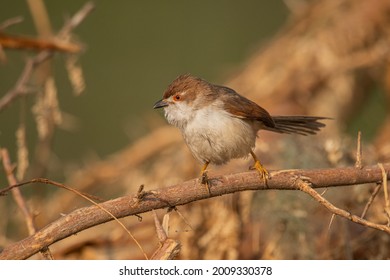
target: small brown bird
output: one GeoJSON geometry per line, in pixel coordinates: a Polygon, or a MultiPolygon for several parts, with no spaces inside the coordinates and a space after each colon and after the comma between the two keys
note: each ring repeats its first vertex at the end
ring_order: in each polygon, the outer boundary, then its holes
{"type": "Polygon", "coordinates": [[[200,175],[204,178],[207,167],[210,163],[218,165],[223,164],[234,158],[240,158],[251,154],[254,160],[254,167],[265,181],[268,176],[268,172],[259,161],[253,151],[258,131],[262,129],[279,133],[307,135],[315,134],[326,125],[319,121],[329,118],[312,116],[272,116],[264,109],[252,101],[240,95],[232,89],[224,86],[214,85],[202,79],[189,75],[181,75],[172,82],[165,91],[162,99],[155,103],[154,108],[164,108],[166,120],[180,129],[185,141],[195,158],[204,164],[200,175]]]}

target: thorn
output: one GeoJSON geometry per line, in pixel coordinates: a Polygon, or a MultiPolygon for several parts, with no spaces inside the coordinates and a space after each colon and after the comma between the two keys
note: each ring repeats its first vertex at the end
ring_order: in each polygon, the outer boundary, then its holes
{"type": "Polygon", "coordinates": [[[136,200],[137,198],[137,200],[141,200],[146,196],[149,194],[151,194],[151,192],[149,191],[144,191],[144,186],[145,185],[141,184],[137,192],[136,200]]]}
{"type": "Polygon", "coordinates": [[[359,131],[358,134],[357,143],[356,158],[355,167],[361,169],[362,169],[362,155],[361,138],[361,131],[359,131]]]}
{"type": "Polygon", "coordinates": [[[139,222],[142,222],[143,219],[141,215],[137,214],[134,215],[137,217],[139,222]]]}

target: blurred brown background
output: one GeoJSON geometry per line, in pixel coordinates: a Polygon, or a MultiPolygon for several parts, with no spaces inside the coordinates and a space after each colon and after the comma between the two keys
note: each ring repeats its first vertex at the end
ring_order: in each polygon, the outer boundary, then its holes
{"type": "MultiPolygon", "coordinates": [[[[32,112],[39,94],[14,102],[0,113],[0,145],[10,151],[12,160],[20,165],[28,162],[27,172],[20,172],[20,180],[43,176],[60,181],[80,190],[108,199],[128,193],[135,193],[142,183],[149,190],[197,177],[200,166],[192,157],[176,129],[168,126],[160,113],[152,110],[153,103],[159,99],[166,86],[180,73],[192,73],[215,83],[227,85],[255,101],[275,115],[304,114],[328,116],[334,118],[323,132],[314,137],[282,136],[260,131],[256,152],[269,169],[314,168],[353,165],[355,160],[356,136],[360,129],[363,137],[363,165],[387,161],[390,157],[388,104],[390,89],[389,63],[390,21],[390,3],[385,0],[332,0],[320,1],[288,0],[282,1],[213,1],[148,3],[128,1],[96,1],[96,10],[75,30],[76,40],[85,45],[85,51],[78,58],[85,77],[86,89],[79,97],[74,94],[64,66],[64,57],[59,54],[51,60],[52,68],[47,75],[54,78],[61,118],[52,129],[52,136],[45,138],[38,135],[36,112],[32,112]],[[25,123],[28,158],[21,159],[15,134],[21,122],[25,123]]],[[[182,246],[179,257],[183,259],[386,259],[390,257],[388,235],[336,218],[330,225],[331,214],[303,194],[296,192],[268,191],[255,193],[249,192],[221,197],[180,207],[179,212],[170,212],[170,237],[179,240],[182,246]]],[[[116,224],[111,222],[80,233],[50,247],[54,257],[60,259],[128,259],[142,258],[142,254],[125,232],[116,224]]],[[[60,216],[88,203],[63,190],[36,186],[23,188],[23,192],[39,229],[60,216]]],[[[19,240],[27,235],[23,218],[9,196],[0,198],[0,212],[4,218],[0,223],[0,247],[19,240]]],[[[325,196],[342,208],[360,215],[374,185],[328,189],[325,196]]],[[[0,22],[21,15],[25,21],[6,29],[7,33],[37,36],[30,6],[25,1],[14,1],[0,11],[0,22]]],[[[150,212],[144,213],[140,222],[136,216],[123,219],[149,256],[159,246],[150,212]]],[[[26,59],[33,52],[5,50],[7,61],[0,66],[0,92],[4,93],[16,83],[26,59]]],[[[46,1],[46,7],[54,32],[83,4],[78,1],[58,2],[46,1]]],[[[251,162],[247,159],[233,161],[225,166],[211,168],[209,175],[247,170],[251,162]]],[[[367,218],[377,222],[386,221],[379,201],[370,208],[367,218]]],[[[5,175],[0,175],[1,185],[8,185],[5,175]]],[[[381,192],[375,200],[381,201],[381,192]]],[[[160,218],[166,213],[158,211],[160,218]]]]}

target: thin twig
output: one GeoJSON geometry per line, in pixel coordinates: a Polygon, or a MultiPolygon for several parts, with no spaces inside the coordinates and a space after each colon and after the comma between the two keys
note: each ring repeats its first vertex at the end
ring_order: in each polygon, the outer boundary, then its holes
{"type": "MultiPolygon", "coordinates": [[[[20,188],[13,188],[11,191],[13,197],[15,201],[22,213],[24,217],[27,227],[28,231],[30,235],[34,234],[36,231],[35,224],[34,226],[33,216],[30,211],[19,189],[20,188]]],[[[4,169],[7,176],[7,179],[10,185],[17,185],[18,183],[13,173],[14,169],[9,156],[8,150],[4,148],[3,147],[0,151],[4,169]]]]}
{"type": "Polygon", "coordinates": [[[388,177],[386,172],[383,166],[383,164],[379,163],[378,166],[380,167],[382,174],[382,181],[384,193],[384,197],[385,203],[384,211],[386,215],[387,219],[387,226],[390,226],[390,203],[387,186],[388,177]]]}
{"type": "Polygon", "coordinates": [[[390,227],[386,225],[377,224],[361,218],[360,217],[340,208],[337,207],[328,201],[312,188],[310,182],[305,181],[297,178],[296,183],[296,187],[300,190],[308,194],[312,197],[318,202],[325,207],[333,214],[340,216],[358,224],[386,232],[390,235],[390,227]]]}
{"type": "Polygon", "coordinates": [[[64,36],[68,36],[69,33],[79,25],[80,25],[83,20],[95,9],[95,4],[92,2],[87,2],[79,11],[75,13],[69,21],[67,21],[60,31],[57,36],[58,37],[60,38],[64,36]]]}
{"type": "Polygon", "coordinates": [[[377,183],[375,188],[366,204],[364,209],[360,217],[363,218],[364,218],[368,211],[375,198],[379,192],[380,189],[382,185],[381,183],[377,183]]]}
{"type": "MultiPolygon", "coordinates": [[[[165,260],[169,259],[170,260],[175,259],[178,254],[180,251],[181,245],[179,241],[168,238],[167,233],[161,224],[159,220],[155,211],[154,210],[152,211],[156,229],[157,236],[160,243],[160,245],[158,249],[154,252],[151,258],[153,260],[165,260]]],[[[168,215],[170,214],[165,214],[168,215]]]]}
{"type": "MultiPolygon", "coordinates": [[[[294,170],[283,172],[271,172],[271,177],[265,185],[256,172],[247,172],[216,177],[209,180],[210,188],[210,194],[199,183],[198,179],[187,181],[180,184],[148,192],[142,199],[137,199],[138,194],[129,195],[98,204],[117,218],[144,213],[155,209],[168,208],[218,196],[246,190],[263,190],[274,189],[295,190],[300,189],[296,178],[305,178],[311,182],[308,193],[317,198],[320,203],[337,215],[343,216],[354,222],[383,231],[390,234],[390,227],[373,223],[360,218],[334,206],[325,200],[313,188],[318,188],[373,183],[380,182],[383,177],[380,169],[377,165],[358,169],[353,167],[311,170],[294,170]]],[[[24,259],[33,255],[41,248],[46,247],[58,241],[91,227],[110,221],[114,218],[99,207],[95,205],[78,209],[54,221],[35,234],[8,246],[0,254],[0,259],[24,259]]],[[[10,186],[0,191],[0,195],[4,195],[13,188],[17,186],[10,186]]],[[[386,173],[390,173],[390,164],[384,164],[383,167],[386,173]]],[[[46,179],[36,179],[29,182],[45,182],[46,179]]],[[[19,186],[28,184],[23,181],[19,186]]]]}
{"type": "MultiPolygon", "coordinates": [[[[330,233],[331,227],[333,223],[335,218],[335,214],[332,214],[331,218],[328,225],[327,234],[328,238],[330,235],[330,233]]],[[[321,195],[322,197],[322,194],[321,195]]]]}
{"type": "Polygon", "coordinates": [[[28,84],[34,69],[43,62],[50,58],[53,53],[45,51],[41,52],[33,58],[28,59],[23,70],[21,75],[13,88],[6,93],[0,100],[0,112],[2,111],[16,99],[25,95],[30,94],[34,92],[33,90],[29,89],[28,84]]]}
{"type": "Polygon", "coordinates": [[[13,25],[20,23],[24,20],[22,16],[18,16],[18,17],[11,18],[6,20],[0,24],[0,32],[4,30],[13,25]]]}
{"type": "Polygon", "coordinates": [[[362,154],[361,137],[361,131],[359,131],[358,134],[357,143],[356,158],[355,167],[358,168],[362,168],[362,154]]]}

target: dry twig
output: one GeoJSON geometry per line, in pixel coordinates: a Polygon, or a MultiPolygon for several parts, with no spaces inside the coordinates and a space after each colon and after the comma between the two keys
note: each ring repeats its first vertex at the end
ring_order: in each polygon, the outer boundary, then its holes
{"type": "Polygon", "coordinates": [[[23,21],[23,17],[19,17],[21,16],[17,17],[11,18],[7,20],[0,24],[0,32],[1,32],[11,26],[19,23],[23,21]]]}
{"type": "Polygon", "coordinates": [[[377,184],[370,197],[366,204],[364,209],[360,217],[363,218],[364,218],[373,202],[376,196],[379,192],[380,189],[382,185],[381,183],[377,183],[377,184]]]}
{"type": "MultiPolygon", "coordinates": [[[[153,260],[168,260],[175,259],[180,251],[180,249],[181,245],[179,241],[169,238],[168,238],[166,230],[161,224],[159,220],[155,211],[153,211],[153,216],[155,224],[157,235],[160,243],[160,247],[155,251],[151,258],[153,260]]],[[[169,213],[165,214],[169,216],[169,213]]]]}
{"type": "Polygon", "coordinates": [[[310,195],[317,201],[326,208],[332,213],[347,219],[358,224],[380,230],[386,232],[390,235],[390,227],[386,225],[382,225],[371,222],[351,213],[335,206],[323,197],[311,187],[311,183],[305,180],[298,178],[296,181],[296,185],[298,189],[310,195]]]}
{"type": "Polygon", "coordinates": [[[355,167],[357,168],[361,168],[362,166],[362,153],[361,136],[361,131],[358,132],[357,145],[356,158],[355,167]]]}
{"type": "MultiPolygon", "coordinates": [[[[25,219],[28,231],[30,235],[35,233],[36,231],[32,215],[19,189],[20,188],[13,188],[11,191],[14,199],[16,203],[21,211],[25,219]]],[[[8,181],[10,185],[17,185],[17,181],[13,173],[14,169],[14,167],[10,160],[8,151],[4,148],[3,147],[0,151],[1,157],[3,164],[4,169],[7,176],[8,181]]]]}
{"type": "Polygon", "coordinates": [[[390,227],[390,201],[387,187],[388,175],[384,167],[383,168],[383,164],[378,164],[379,168],[381,169],[382,175],[382,181],[384,193],[384,198],[385,202],[384,211],[386,215],[387,219],[387,226],[390,227]]]}

